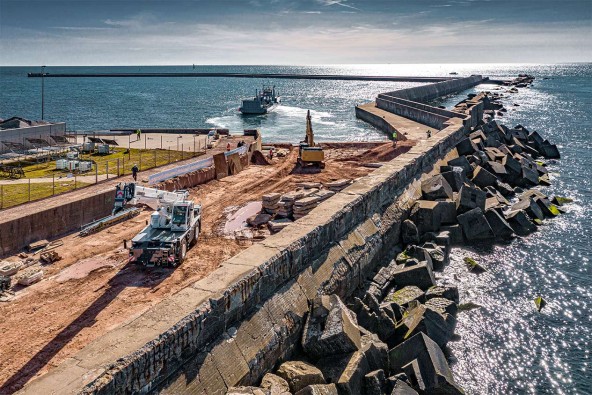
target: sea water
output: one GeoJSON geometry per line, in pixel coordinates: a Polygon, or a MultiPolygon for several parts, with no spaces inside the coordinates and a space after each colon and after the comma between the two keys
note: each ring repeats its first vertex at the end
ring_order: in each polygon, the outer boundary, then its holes
{"type": "MultiPolygon", "coordinates": [[[[218,72],[445,76],[457,71],[459,76],[477,74],[497,78],[510,78],[522,72],[537,77],[532,86],[512,95],[494,85],[486,85],[438,100],[434,104],[451,106],[472,92],[486,88],[505,95],[503,101],[508,111],[500,120],[511,127],[519,123],[558,144],[562,158],[549,164],[552,186],[540,189],[546,194],[570,197],[575,201],[566,207],[567,213],[545,223],[536,233],[505,245],[490,247],[454,248],[450,265],[437,275],[439,283],[458,286],[462,303],[473,302],[482,307],[459,313],[456,331],[458,339],[449,343],[447,351],[456,380],[471,394],[592,394],[592,377],[590,351],[592,340],[591,204],[592,200],[592,64],[535,65],[529,64],[449,64],[444,65],[363,65],[312,67],[258,66],[96,67],[48,67],[45,72],[218,72]],[[487,268],[487,272],[479,275],[469,273],[461,260],[470,255],[487,268]],[[540,313],[535,310],[533,299],[540,294],[549,303],[540,313]]],[[[373,99],[378,93],[418,85],[418,83],[210,78],[46,78],[45,83],[45,112],[47,120],[67,122],[69,129],[80,130],[149,127],[222,127],[237,131],[247,128],[260,128],[265,140],[296,142],[304,137],[306,110],[311,110],[315,132],[319,140],[349,141],[385,138],[382,133],[355,118],[353,106],[373,99]],[[257,117],[243,117],[237,112],[241,98],[252,97],[261,85],[275,85],[284,103],[273,113],[257,117]]],[[[38,120],[41,110],[41,79],[27,77],[26,72],[41,72],[38,67],[0,67],[0,119],[15,116],[38,120]]]]}

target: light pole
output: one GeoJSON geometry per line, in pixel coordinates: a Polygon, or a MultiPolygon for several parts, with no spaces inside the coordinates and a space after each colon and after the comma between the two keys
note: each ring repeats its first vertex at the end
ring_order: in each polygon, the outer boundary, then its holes
{"type": "Polygon", "coordinates": [[[42,88],[41,86],[42,93],[41,91],[42,96],[41,111],[41,120],[44,120],[44,77],[45,73],[44,71],[46,66],[44,65],[40,67],[42,72],[41,74],[42,88]]]}

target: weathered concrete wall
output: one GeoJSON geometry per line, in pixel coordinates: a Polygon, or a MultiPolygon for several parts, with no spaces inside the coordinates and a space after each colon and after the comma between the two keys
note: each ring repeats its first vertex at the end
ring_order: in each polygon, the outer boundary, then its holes
{"type": "Polygon", "coordinates": [[[75,356],[24,388],[23,393],[43,393],[48,387],[57,393],[82,393],[104,394],[149,392],[157,389],[165,393],[225,393],[226,387],[255,381],[279,359],[288,357],[296,346],[308,300],[318,294],[333,293],[345,296],[351,293],[365,276],[369,275],[380,259],[399,239],[399,224],[406,216],[410,201],[417,196],[418,180],[464,136],[464,127],[455,123],[347,188],[321,204],[308,215],[277,234],[231,258],[210,275],[92,343],[75,356]]]}
{"type": "MultiPolygon", "coordinates": [[[[356,118],[360,119],[370,124],[376,128],[384,132],[389,136],[393,136],[393,133],[397,132],[395,128],[388,122],[383,118],[361,108],[356,105],[355,112],[356,118]]],[[[402,133],[397,134],[398,140],[405,140],[407,139],[402,133]]]]}
{"type": "Polygon", "coordinates": [[[403,99],[420,102],[426,102],[442,96],[468,89],[484,81],[483,77],[480,75],[474,75],[474,76],[445,81],[433,84],[428,84],[416,87],[408,88],[386,93],[383,94],[386,95],[396,97],[403,99]]]}
{"type": "Polygon", "coordinates": [[[445,116],[429,111],[387,100],[377,97],[376,102],[377,107],[387,111],[429,126],[438,130],[444,129],[444,123],[448,121],[450,117],[445,116]]]}
{"type": "Polygon", "coordinates": [[[452,111],[447,110],[442,108],[432,106],[425,104],[412,101],[391,96],[384,94],[379,94],[378,98],[388,101],[398,103],[410,107],[425,111],[428,111],[447,118],[464,118],[465,115],[452,111]]]}
{"type": "MultiPolygon", "coordinates": [[[[15,253],[30,243],[43,239],[54,238],[80,228],[84,225],[110,214],[113,208],[114,200],[114,191],[110,189],[93,196],[81,198],[72,197],[66,204],[53,208],[28,214],[16,219],[5,221],[0,220],[0,255],[15,253]]],[[[27,206],[22,206],[23,212],[27,206]]]]}

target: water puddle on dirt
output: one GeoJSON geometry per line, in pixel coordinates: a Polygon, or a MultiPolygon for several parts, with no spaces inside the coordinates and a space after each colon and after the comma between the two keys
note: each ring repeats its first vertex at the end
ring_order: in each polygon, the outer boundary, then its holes
{"type": "Polygon", "coordinates": [[[105,267],[113,267],[115,266],[114,262],[106,259],[88,258],[89,259],[82,260],[74,264],[63,270],[55,276],[55,281],[62,283],[74,279],[80,279],[85,277],[89,275],[92,271],[105,267]]]}
{"type": "Polygon", "coordinates": [[[233,236],[236,232],[248,227],[246,222],[248,218],[260,212],[262,208],[262,201],[253,201],[255,202],[250,202],[239,208],[235,211],[230,213],[227,217],[227,219],[223,229],[223,234],[229,236],[233,236]]]}

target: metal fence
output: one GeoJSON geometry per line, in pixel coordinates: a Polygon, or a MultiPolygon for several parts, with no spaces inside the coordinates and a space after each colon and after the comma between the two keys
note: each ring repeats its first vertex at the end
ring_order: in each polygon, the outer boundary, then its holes
{"type": "MultiPolygon", "coordinates": [[[[205,154],[206,146],[200,142],[200,144],[190,144],[189,148],[181,144],[162,149],[127,149],[119,148],[106,155],[90,154],[81,156],[78,160],[82,162],[92,162],[92,169],[84,172],[77,170],[58,170],[55,160],[39,163],[22,161],[11,163],[10,166],[24,170],[18,174],[24,174],[25,178],[11,178],[9,171],[0,173],[0,210],[29,202],[45,198],[121,177],[132,173],[132,168],[136,165],[139,170],[138,179],[144,178],[141,172],[154,168],[185,160],[205,154]]],[[[180,167],[200,166],[202,162],[212,161],[208,159],[180,167]]]]}

